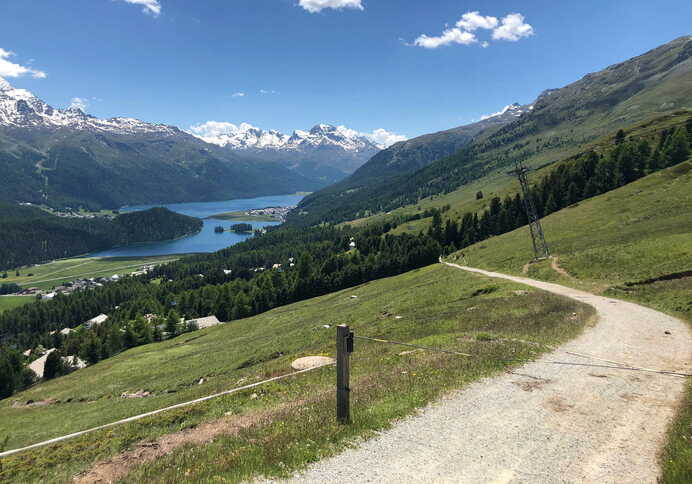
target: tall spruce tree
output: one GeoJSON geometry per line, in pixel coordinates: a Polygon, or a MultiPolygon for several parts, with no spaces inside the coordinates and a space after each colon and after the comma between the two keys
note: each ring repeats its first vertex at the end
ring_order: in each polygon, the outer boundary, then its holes
{"type": "Polygon", "coordinates": [[[664,156],[669,166],[679,163],[686,160],[690,157],[690,152],[688,136],[685,128],[680,125],[669,138],[666,144],[666,147],[664,151],[664,156]]]}

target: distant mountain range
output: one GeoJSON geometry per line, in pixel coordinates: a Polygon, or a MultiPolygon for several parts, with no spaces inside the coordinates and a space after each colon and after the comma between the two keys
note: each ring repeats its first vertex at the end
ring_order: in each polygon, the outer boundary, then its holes
{"type": "Polygon", "coordinates": [[[0,200],[42,203],[57,207],[82,206],[93,208],[115,208],[128,204],[218,200],[315,190],[347,176],[380,149],[375,143],[347,128],[318,125],[309,132],[296,131],[292,137],[243,125],[233,132],[226,131],[214,137],[188,133],[174,126],[149,123],[126,117],[99,119],[77,108],[55,109],[25,89],[17,89],[0,77],[0,170],[3,174],[0,184],[0,200]]]}
{"type": "Polygon", "coordinates": [[[684,36],[629,60],[586,75],[581,79],[562,88],[545,90],[532,104],[525,106],[511,105],[496,115],[472,124],[398,143],[380,152],[348,178],[305,198],[289,217],[289,223],[307,225],[325,222],[337,223],[415,203],[423,198],[452,191],[492,172],[500,172],[520,159],[530,166],[544,165],[566,158],[583,150],[597,139],[651,118],[692,108],[692,36],[684,36]]]}
{"type": "Polygon", "coordinates": [[[326,124],[318,124],[308,131],[296,130],[290,135],[274,130],[264,130],[245,123],[238,125],[214,121],[191,127],[191,133],[208,143],[214,144],[236,153],[246,158],[255,160],[277,162],[305,176],[318,178],[325,182],[332,183],[341,179],[352,173],[382,149],[388,147],[356,131],[342,126],[334,126],[326,124]]]}

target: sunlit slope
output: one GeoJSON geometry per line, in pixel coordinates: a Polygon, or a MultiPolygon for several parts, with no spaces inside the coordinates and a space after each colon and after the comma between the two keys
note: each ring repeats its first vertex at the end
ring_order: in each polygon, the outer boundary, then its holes
{"type": "MultiPolygon", "coordinates": [[[[692,107],[692,36],[684,36],[629,60],[586,75],[581,79],[564,87],[545,91],[536,101],[531,112],[498,129],[484,131],[467,146],[455,154],[435,161],[415,172],[364,181],[353,177],[338,185],[324,189],[304,199],[290,219],[291,224],[313,224],[325,221],[336,223],[366,217],[416,203],[421,199],[448,193],[489,175],[498,175],[509,170],[515,161],[521,160],[531,167],[539,167],[576,154],[604,135],[652,118],[692,107]]],[[[367,164],[360,170],[367,170],[367,164]]]]}
{"type": "MultiPolygon", "coordinates": [[[[175,338],[165,342],[138,347],[71,374],[34,387],[0,402],[0,438],[9,437],[7,448],[13,448],[182,402],[291,371],[291,361],[305,355],[334,355],[334,325],[348,323],[358,334],[447,348],[473,354],[473,358],[416,351],[411,348],[358,341],[353,358],[352,373],[354,424],[345,428],[334,421],[334,369],[327,368],[191,407],[169,412],[131,424],[99,432],[53,446],[3,459],[0,480],[19,482],[62,482],[96,461],[131,447],[134,443],[195,426],[231,414],[240,416],[280,410],[290,403],[292,413],[265,431],[261,425],[249,441],[230,438],[227,443],[236,450],[224,452],[241,460],[227,468],[211,454],[191,470],[193,479],[206,477],[205,472],[229,472],[237,468],[246,472],[238,481],[257,472],[275,473],[284,469],[279,462],[291,462],[293,466],[337,450],[346,440],[387,425],[391,420],[407,414],[444,392],[516,364],[507,358],[531,358],[547,348],[535,343],[556,344],[577,335],[594,312],[589,306],[507,282],[491,280],[440,265],[434,266],[276,309],[257,316],[175,338]],[[266,460],[276,452],[289,452],[293,457],[278,456],[273,463],[258,463],[247,456],[259,453],[266,460]],[[125,393],[150,392],[144,398],[122,398],[125,393]],[[45,403],[27,407],[28,401],[45,403]]],[[[177,472],[175,464],[167,470],[177,472]]]]}
{"type": "Polygon", "coordinates": [[[528,265],[533,256],[528,228],[523,227],[512,232],[483,241],[452,255],[451,259],[458,260],[473,266],[517,274],[524,272],[532,277],[558,281],[570,285],[582,285],[622,297],[632,297],[662,309],[692,316],[692,278],[689,273],[692,269],[692,161],[688,161],[643,178],[628,185],[556,212],[543,219],[542,223],[552,254],[558,258],[558,264],[568,275],[561,274],[551,267],[550,260],[528,265]],[[670,280],[653,281],[659,277],[670,280]]]}

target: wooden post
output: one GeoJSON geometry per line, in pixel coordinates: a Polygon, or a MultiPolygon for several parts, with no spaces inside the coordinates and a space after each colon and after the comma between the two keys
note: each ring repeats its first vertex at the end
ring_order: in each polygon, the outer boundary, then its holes
{"type": "Polygon", "coordinates": [[[337,419],[339,423],[346,424],[350,422],[350,402],[349,373],[350,353],[352,350],[353,335],[348,325],[337,325],[336,348],[336,362],[337,386],[336,391],[337,409],[337,419]]]}

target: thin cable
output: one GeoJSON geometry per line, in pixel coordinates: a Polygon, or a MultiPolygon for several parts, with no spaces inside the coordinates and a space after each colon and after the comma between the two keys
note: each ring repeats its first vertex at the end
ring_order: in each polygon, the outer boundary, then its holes
{"type": "MultiPolygon", "coordinates": [[[[508,359],[500,360],[507,362],[512,361],[528,363],[531,362],[564,365],[601,367],[606,368],[647,372],[682,377],[692,377],[692,374],[665,370],[651,369],[633,366],[628,364],[618,362],[604,359],[589,355],[566,351],[556,350],[563,353],[584,358],[592,359],[613,364],[619,366],[598,365],[558,361],[545,361],[526,359],[508,359]]],[[[354,333],[354,338],[388,344],[405,346],[437,352],[445,353],[468,357],[476,357],[478,356],[452,350],[448,350],[420,345],[413,344],[356,335],[354,333]]]]}
{"type": "Polygon", "coordinates": [[[336,363],[328,363],[328,364],[306,369],[275,377],[265,380],[193,400],[177,404],[123,419],[96,427],[51,439],[21,448],[11,450],[0,453],[0,458],[5,457],[31,449],[63,441],[99,430],[138,420],[170,410],[188,406],[216,398],[256,387],[268,383],[284,379],[321,368],[328,366],[332,366],[336,363]]]}
{"type": "Polygon", "coordinates": [[[448,350],[420,345],[418,345],[407,343],[389,340],[368,337],[356,335],[354,333],[354,338],[389,344],[405,346],[421,349],[439,352],[458,355],[468,357],[475,357],[473,355],[452,350],[448,350]]]}

